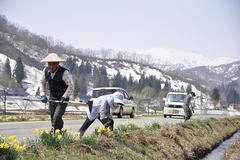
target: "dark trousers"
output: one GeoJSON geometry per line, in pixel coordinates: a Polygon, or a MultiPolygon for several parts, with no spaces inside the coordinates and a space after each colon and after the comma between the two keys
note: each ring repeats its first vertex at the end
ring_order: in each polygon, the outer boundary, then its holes
{"type": "Polygon", "coordinates": [[[185,114],[185,120],[187,120],[191,118],[192,114],[192,112],[190,108],[188,107],[190,106],[185,106],[183,107],[185,114]]]}
{"type": "MultiPolygon", "coordinates": [[[[80,129],[80,130],[85,132],[89,127],[95,120],[95,119],[91,121],[87,116],[86,119],[84,123],[82,125],[80,129]]],[[[100,120],[100,117],[98,117],[98,120],[106,127],[110,127],[111,130],[113,130],[113,126],[114,124],[113,120],[110,120],[110,123],[106,123],[109,121],[104,120],[100,120]]]]}
{"type": "Polygon", "coordinates": [[[66,108],[68,104],[66,103],[49,102],[49,107],[51,119],[51,123],[53,128],[56,129],[60,129],[60,131],[63,127],[64,121],[63,123],[62,117],[65,112],[66,108]]]}

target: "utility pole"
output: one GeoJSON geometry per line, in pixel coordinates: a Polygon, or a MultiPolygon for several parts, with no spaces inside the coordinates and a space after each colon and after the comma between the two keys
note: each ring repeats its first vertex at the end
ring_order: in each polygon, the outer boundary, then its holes
{"type": "Polygon", "coordinates": [[[3,99],[4,105],[4,115],[6,115],[6,97],[7,91],[6,93],[6,88],[4,88],[4,101],[3,99]]]}

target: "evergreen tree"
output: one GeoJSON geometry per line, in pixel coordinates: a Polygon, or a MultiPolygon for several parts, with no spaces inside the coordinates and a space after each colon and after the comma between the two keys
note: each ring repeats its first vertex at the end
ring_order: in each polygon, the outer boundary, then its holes
{"type": "Polygon", "coordinates": [[[152,83],[152,89],[153,87],[156,91],[156,93],[160,93],[159,92],[161,89],[161,84],[160,80],[157,80],[155,76],[152,83]]]}
{"type": "Polygon", "coordinates": [[[127,88],[127,77],[125,75],[122,80],[121,87],[123,88],[127,88]]]}
{"type": "MultiPolygon", "coordinates": [[[[74,89],[74,94],[73,92],[74,96],[74,97],[78,97],[78,95],[80,92],[80,86],[77,78],[74,83],[75,88],[74,89]]],[[[82,77],[82,76],[81,75],[81,77],[82,77]]]]}
{"type": "Polygon", "coordinates": [[[219,91],[217,87],[214,87],[211,94],[210,95],[211,98],[213,102],[215,108],[216,108],[216,104],[219,102],[220,98],[220,96],[219,91]]]}
{"type": "Polygon", "coordinates": [[[116,75],[113,76],[112,82],[112,86],[115,87],[120,87],[121,85],[122,78],[120,72],[118,71],[116,75]]]}
{"type": "Polygon", "coordinates": [[[101,67],[98,69],[95,65],[93,71],[94,83],[94,87],[104,87],[109,86],[109,81],[107,75],[106,67],[101,67]]]}
{"type": "Polygon", "coordinates": [[[183,92],[185,92],[184,87],[182,85],[180,91],[183,92]]]}
{"type": "Polygon", "coordinates": [[[95,78],[99,76],[99,72],[98,68],[94,65],[93,70],[93,78],[95,78]]]}
{"type": "Polygon", "coordinates": [[[106,67],[101,67],[100,70],[100,76],[101,74],[100,78],[101,82],[100,87],[110,86],[109,85],[109,80],[108,79],[106,67]]]}
{"type": "Polygon", "coordinates": [[[235,89],[231,88],[228,94],[227,95],[227,101],[229,104],[234,103],[239,103],[240,99],[240,96],[235,89]]]}
{"type": "Polygon", "coordinates": [[[81,76],[79,81],[80,93],[85,94],[87,93],[87,85],[86,80],[84,76],[81,76]]]}
{"type": "Polygon", "coordinates": [[[80,75],[81,74],[85,74],[85,69],[84,62],[82,61],[78,69],[80,75]]]}
{"type": "Polygon", "coordinates": [[[164,84],[165,84],[164,87],[164,89],[166,89],[170,87],[170,83],[166,80],[164,84]]]}
{"type": "Polygon", "coordinates": [[[127,83],[127,87],[130,86],[132,86],[134,83],[132,75],[130,73],[129,78],[129,79],[127,83]]]}
{"type": "Polygon", "coordinates": [[[88,60],[86,63],[86,74],[91,74],[92,72],[92,67],[90,63],[89,62],[88,60]]]}
{"type": "Polygon", "coordinates": [[[20,56],[19,58],[18,56],[15,67],[13,71],[13,74],[17,82],[20,83],[26,76],[25,77],[24,67],[20,56]]]}
{"type": "Polygon", "coordinates": [[[40,96],[40,88],[39,86],[36,92],[35,96],[40,96]]]}
{"type": "Polygon", "coordinates": [[[145,76],[142,74],[138,82],[138,86],[137,84],[138,88],[138,91],[140,91],[140,93],[145,86],[145,76]]]}
{"type": "Polygon", "coordinates": [[[11,68],[9,59],[7,58],[5,63],[4,70],[4,74],[10,77],[11,77],[12,73],[11,72],[11,68]]]}
{"type": "Polygon", "coordinates": [[[186,93],[191,93],[192,92],[192,88],[191,84],[188,84],[186,89],[186,93]]]}

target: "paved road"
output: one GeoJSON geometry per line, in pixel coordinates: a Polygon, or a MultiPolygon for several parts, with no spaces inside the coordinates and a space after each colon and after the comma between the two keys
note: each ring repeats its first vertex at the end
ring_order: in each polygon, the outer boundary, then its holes
{"type": "MultiPolygon", "coordinates": [[[[44,130],[49,129],[51,128],[50,123],[50,121],[36,121],[32,122],[8,122],[0,123],[0,134],[3,134],[3,136],[7,136],[16,135],[19,142],[21,142],[25,136],[26,137],[32,139],[32,138],[36,138],[37,134],[35,133],[35,129],[39,129],[44,130]]],[[[133,120],[134,123],[138,124],[142,127],[143,127],[147,124],[151,124],[151,123],[160,121],[163,123],[170,123],[174,122],[175,123],[179,122],[183,122],[183,118],[179,117],[165,118],[164,119],[162,115],[157,117],[136,117],[133,119],[128,118],[130,117],[116,118],[114,117],[115,126],[125,123],[128,121],[133,120]]],[[[69,129],[72,133],[76,133],[84,121],[83,119],[81,120],[65,120],[64,128],[65,127],[68,131],[69,129]]],[[[93,129],[93,127],[99,127],[103,125],[98,121],[100,120],[96,120],[89,128],[87,131],[85,136],[86,136],[92,133],[93,129]]],[[[195,115],[191,118],[194,119],[200,119],[212,117],[218,117],[220,118],[224,116],[216,115],[195,115]]]]}

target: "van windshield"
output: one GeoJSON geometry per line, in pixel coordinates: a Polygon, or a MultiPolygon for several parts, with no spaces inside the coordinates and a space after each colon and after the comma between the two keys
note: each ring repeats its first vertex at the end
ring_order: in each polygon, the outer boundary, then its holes
{"type": "Polygon", "coordinates": [[[92,94],[92,98],[98,98],[99,96],[111,94],[115,92],[117,90],[115,89],[103,89],[99,90],[93,90],[92,94]]]}
{"type": "Polygon", "coordinates": [[[183,102],[184,99],[186,95],[184,94],[168,94],[167,97],[167,101],[170,102],[183,102]]]}

